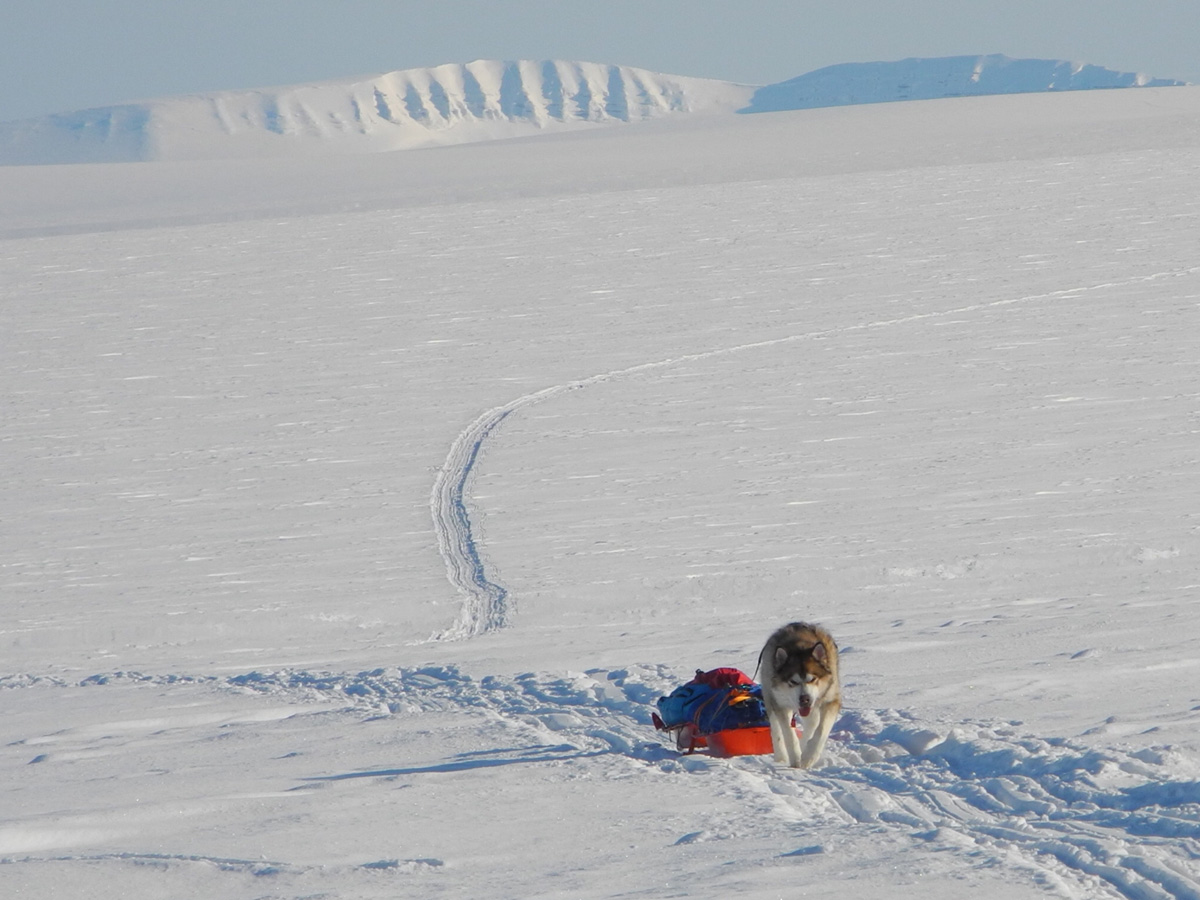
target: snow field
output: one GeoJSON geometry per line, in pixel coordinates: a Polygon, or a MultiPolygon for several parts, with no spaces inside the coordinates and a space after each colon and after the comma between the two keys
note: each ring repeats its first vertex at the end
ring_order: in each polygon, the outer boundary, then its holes
{"type": "MultiPolygon", "coordinates": [[[[1193,348],[1200,284],[1194,253],[1196,155],[1184,116],[1167,150],[1130,149],[1125,129],[1085,152],[967,161],[968,135],[941,166],[864,147],[860,170],[747,180],[736,155],[691,184],[585,185],[573,193],[166,226],[5,240],[0,359],[6,387],[0,437],[13,477],[0,484],[2,561],[0,886],[15,896],[375,897],[854,896],[1192,898],[1200,895],[1194,634],[1198,382],[1193,348]],[[699,667],[752,664],[768,630],[797,616],[825,622],[842,644],[847,707],[821,769],[800,774],[761,759],[678,758],[648,724],[653,701],[699,667]],[[476,602],[481,583],[501,588],[501,602],[476,602]]],[[[1059,122],[1018,119],[1050,146],[1059,122]]],[[[785,119],[772,146],[782,159],[797,119],[785,119]]]]}

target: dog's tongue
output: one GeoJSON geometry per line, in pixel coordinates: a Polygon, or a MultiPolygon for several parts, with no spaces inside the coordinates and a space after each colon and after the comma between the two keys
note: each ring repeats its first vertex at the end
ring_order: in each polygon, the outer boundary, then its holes
{"type": "Polygon", "coordinates": [[[811,702],[805,698],[801,698],[799,706],[799,710],[798,710],[800,717],[804,718],[808,717],[811,711],[811,702]]]}

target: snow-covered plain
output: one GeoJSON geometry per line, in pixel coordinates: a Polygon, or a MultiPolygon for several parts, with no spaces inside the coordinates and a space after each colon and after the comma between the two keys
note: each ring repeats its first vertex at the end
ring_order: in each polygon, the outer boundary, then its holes
{"type": "Polygon", "coordinates": [[[347,160],[0,169],[4,482],[0,482],[0,889],[5,897],[797,897],[1200,898],[1200,692],[1195,651],[1200,585],[1200,259],[1200,90],[1190,88],[983,98],[734,117],[347,160]],[[822,768],[797,773],[760,758],[678,758],[649,725],[653,700],[699,667],[753,665],[767,632],[797,617],[824,622],[842,644],[846,707],[822,768]]]}

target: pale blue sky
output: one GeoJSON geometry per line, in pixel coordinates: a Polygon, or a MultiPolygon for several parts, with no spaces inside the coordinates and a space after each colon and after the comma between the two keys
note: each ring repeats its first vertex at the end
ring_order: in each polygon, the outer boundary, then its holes
{"type": "Polygon", "coordinates": [[[0,0],[0,121],[172,94],[296,83],[482,58],[554,58],[627,64],[664,72],[761,84],[783,80],[832,63],[1000,52],[1011,56],[1078,60],[1122,70],[1200,82],[1200,2],[1196,0],[923,0],[719,0],[305,0],[0,0]]]}

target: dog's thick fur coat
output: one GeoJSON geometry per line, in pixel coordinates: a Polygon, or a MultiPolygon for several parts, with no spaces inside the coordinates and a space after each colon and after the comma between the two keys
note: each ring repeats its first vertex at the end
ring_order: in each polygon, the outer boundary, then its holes
{"type": "Polygon", "coordinates": [[[818,760],[841,707],[837,646],[830,634],[819,625],[796,622],[781,627],[768,638],[759,659],[763,698],[770,726],[775,760],[799,768],[811,768],[818,760]],[[791,723],[796,713],[802,719],[803,738],[798,738],[791,723]]]}

